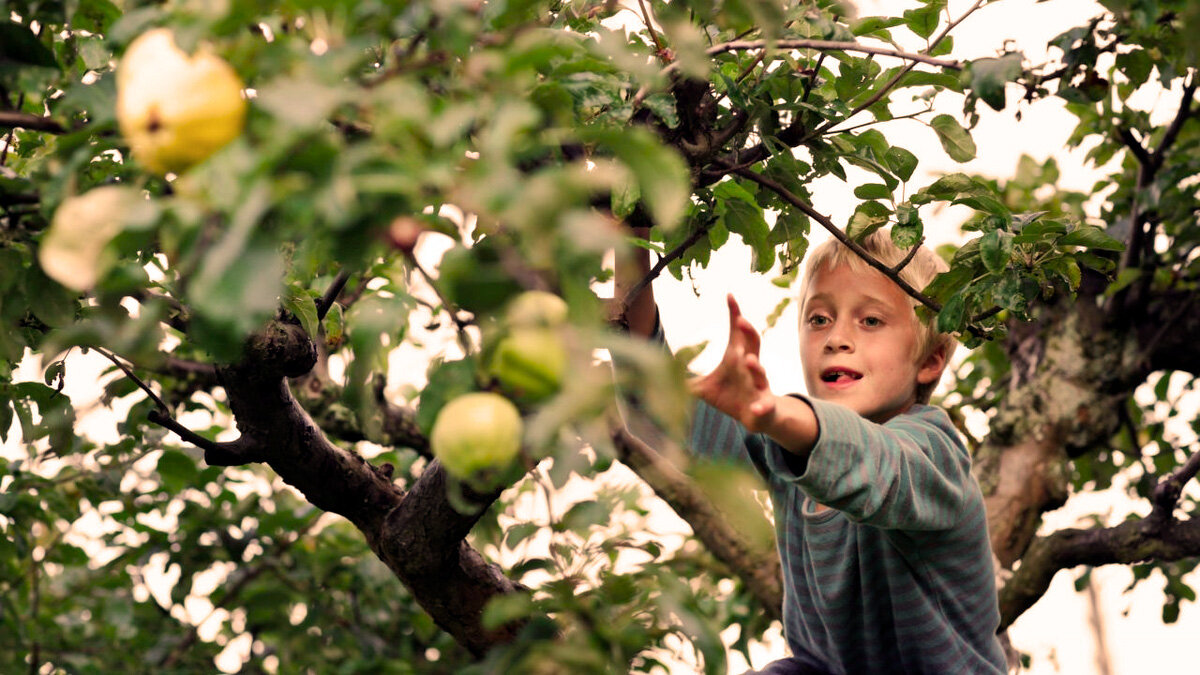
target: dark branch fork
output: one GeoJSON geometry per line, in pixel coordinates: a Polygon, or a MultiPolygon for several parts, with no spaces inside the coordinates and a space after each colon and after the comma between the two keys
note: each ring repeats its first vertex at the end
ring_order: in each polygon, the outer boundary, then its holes
{"type": "Polygon", "coordinates": [[[1200,555],[1200,519],[1193,517],[1181,521],[1173,516],[1184,486],[1200,471],[1200,452],[1194,452],[1180,468],[1157,483],[1152,496],[1153,509],[1150,515],[1141,520],[1128,520],[1111,528],[1077,529],[1063,529],[1033,541],[1022,558],[1020,565],[1001,590],[999,599],[1002,617],[1002,629],[1042,597],[1057,571],[1081,565],[1131,564],[1148,560],[1171,561],[1200,555]]]}

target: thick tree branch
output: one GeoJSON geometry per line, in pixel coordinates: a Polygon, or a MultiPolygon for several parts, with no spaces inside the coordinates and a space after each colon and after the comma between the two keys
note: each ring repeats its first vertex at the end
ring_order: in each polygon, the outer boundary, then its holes
{"type": "Polygon", "coordinates": [[[710,552],[740,577],[754,596],[775,620],[782,617],[783,590],[779,556],[772,547],[756,546],[746,538],[745,533],[736,531],[696,484],[669,461],[622,425],[614,425],[612,438],[622,461],[642,477],[652,489],[692,526],[695,536],[703,542],[710,552]]]}
{"type": "Polygon", "coordinates": [[[1060,530],[1034,541],[1022,558],[1020,565],[1000,591],[1001,629],[1005,628],[1043,596],[1057,571],[1080,565],[1130,564],[1148,560],[1171,561],[1200,555],[1200,521],[1194,518],[1184,521],[1172,520],[1159,529],[1148,520],[1130,520],[1111,528],[1060,530]]]}
{"type": "Polygon", "coordinates": [[[429,466],[407,494],[391,482],[390,471],[372,466],[360,455],[332,444],[303,409],[288,387],[287,378],[305,375],[317,361],[316,349],[302,327],[276,321],[247,340],[241,362],[217,369],[244,443],[255,448],[254,459],[266,462],[285,482],[299,490],[313,506],[344,516],[362,531],[369,546],[405,585],[434,621],[474,654],[480,655],[498,642],[510,640],[521,626],[511,625],[487,632],[481,626],[482,609],[493,596],[522,589],[462,540],[495,495],[464,492],[467,501],[479,507],[467,515],[455,510],[447,490],[445,475],[437,461],[429,466]]]}
{"type": "Polygon", "coordinates": [[[974,471],[984,493],[993,548],[1002,565],[1009,568],[1024,555],[1037,530],[1043,511],[1059,507],[1067,498],[1070,459],[1106,445],[1121,423],[1120,410],[1139,383],[1151,372],[1145,359],[1140,357],[1135,335],[1109,324],[1105,313],[1097,301],[1109,281],[1098,274],[1086,273],[1075,300],[1060,298],[1040,303],[1031,322],[1011,323],[1006,344],[1011,365],[1008,393],[992,418],[988,438],[975,453],[974,471]]]}

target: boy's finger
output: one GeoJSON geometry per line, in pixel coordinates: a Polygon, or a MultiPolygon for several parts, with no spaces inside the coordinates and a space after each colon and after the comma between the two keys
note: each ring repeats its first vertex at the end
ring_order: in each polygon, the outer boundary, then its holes
{"type": "Polygon", "coordinates": [[[740,317],[739,328],[743,338],[745,352],[758,354],[760,348],[761,340],[757,331],[749,321],[743,317],[740,317]]]}
{"type": "Polygon", "coordinates": [[[765,371],[756,354],[747,354],[744,361],[745,365],[751,376],[755,388],[759,390],[765,390],[769,388],[769,385],[765,371]]]}

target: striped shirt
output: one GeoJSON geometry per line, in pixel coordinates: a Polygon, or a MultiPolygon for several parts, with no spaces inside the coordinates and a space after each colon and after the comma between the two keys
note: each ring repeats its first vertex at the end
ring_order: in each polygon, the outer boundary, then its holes
{"type": "Polygon", "coordinates": [[[1001,674],[1006,671],[1005,658],[996,636],[999,618],[991,552],[982,495],[970,471],[970,456],[943,409],[918,404],[880,426],[837,404],[805,398],[817,415],[820,436],[800,474],[787,463],[789,452],[762,434],[750,434],[735,420],[701,402],[691,429],[693,451],[703,458],[752,464],[768,483],[774,510],[778,550],[784,565],[784,634],[795,657],[804,664],[836,674],[860,673],[1001,674]],[[817,503],[832,507],[817,513],[817,503]]]}

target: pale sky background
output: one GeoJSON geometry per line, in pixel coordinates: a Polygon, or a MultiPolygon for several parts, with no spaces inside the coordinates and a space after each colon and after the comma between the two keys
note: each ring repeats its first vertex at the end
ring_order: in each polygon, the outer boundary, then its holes
{"type": "MultiPolygon", "coordinates": [[[[1062,171],[1061,187],[1088,192],[1101,173],[1082,164],[1083,151],[1068,152],[1064,143],[1075,121],[1054,99],[1025,107],[1019,123],[1012,112],[996,113],[981,105],[982,121],[973,133],[979,158],[963,166],[944,156],[933,133],[920,122],[898,121],[884,128],[890,140],[919,154],[922,163],[909,186],[910,191],[927,184],[941,171],[965,171],[999,177],[1011,176],[1022,153],[1040,160],[1055,156],[1062,171]]],[[[1161,624],[1161,579],[1151,579],[1129,595],[1122,592],[1132,576],[1126,566],[1100,567],[1092,576],[1098,591],[1101,620],[1114,675],[1194,672],[1194,637],[1200,634],[1200,610],[1185,602],[1178,624],[1161,624]]],[[[710,346],[692,366],[699,371],[712,367],[724,347],[726,326],[725,292],[735,292],[747,317],[761,330],[774,306],[795,289],[781,289],[769,283],[773,276],[749,273],[749,250],[731,242],[692,283],[663,276],[654,285],[669,340],[675,348],[708,340],[710,346]]],[[[1033,655],[1032,675],[1092,675],[1100,672],[1086,594],[1076,593],[1071,584],[1080,571],[1062,571],[1045,597],[1018,620],[1009,633],[1016,648],[1033,655]]],[[[955,30],[954,58],[967,59],[997,54],[1007,40],[1013,40],[1035,64],[1048,58],[1043,48],[1050,38],[1096,14],[1097,5],[1087,0],[1004,0],[982,9],[955,30]]],[[[802,391],[794,304],[764,337],[762,358],[775,392],[802,391]]],[[[1130,502],[1117,490],[1077,499],[1046,517],[1045,530],[1084,525],[1079,519],[1087,513],[1107,513],[1112,524],[1131,512],[1146,513],[1147,506],[1130,502]]],[[[816,208],[844,225],[856,202],[848,186],[831,178],[814,190],[816,208]]],[[[388,389],[402,397],[405,390],[423,385],[423,370],[411,366],[429,353],[406,346],[392,353],[393,376],[388,389]]],[[[74,399],[92,387],[107,363],[95,355],[74,359],[68,371],[68,392],[74,399]]],[[[922,210],[931,244],[962,241],[956,226],[966,212],[950,210],[939,215],[922,210]]],[[[111,440],[115,433],[110,414],[97,411],[81,417],[80,431],[111,440]]],[[[775,630],[755,654],[754,668],[785,655],[782,639],[775,630]]],[[[917,3],[892,0],[862,0],[860,15],[898,11],[917,3]]],[[[236,670],[247,645],[231,643],[219,665],[228,672],[236,670]]],[[[31,359],[15,374],[14,380],[41,380],[41,364],[31,359]]],[[[685,526],[669,512],[658,514],[654,529],[681,531],[685,526]]],[[[436,265],[441,246],[433,239],[419,251],[430,268],[436,265]]],[[[0,451],[9,457],[22,453],[16,426],[0,451]]],[[[200,618],[210,614],[206,598],[189,598],[189,614],[200,618]]],[[[200,635],[207,640],[228,616],[215,612],[200,635]]],[[[542,505],[517,508],[517,516],[545,517],[542,505]]],[[[942,103],[950,114],[961,112],[961,100],[947,96],[942,103]]],[[[950,0],[951,16],[958,16],[971,2],[950,0]]],[[[730,672],[737,673],[748,665],[737,655],[731,655],[730,672]]],[[[1178,97],[1166,95],[1162,102],[1168,113],[1178,97]]],[[[565,510],[575,498],[564,495],[556,506],[565,510]]],[[[686,673],[692,669],[681,663],[673,672],[686,673]]],[[[617,481],[637,481],[633,476],[618,476],[617,481]]],[[[151,469],[157,456],[146,459],[151,469]]],[[[826,237],[817,232],[814,243],[826,237]]]]}

